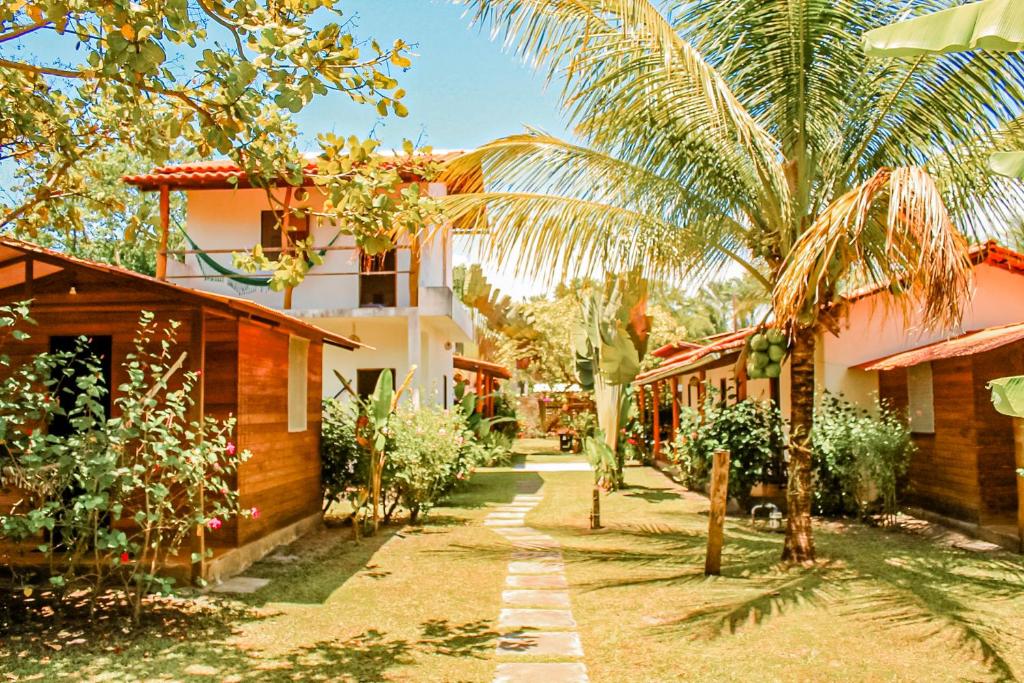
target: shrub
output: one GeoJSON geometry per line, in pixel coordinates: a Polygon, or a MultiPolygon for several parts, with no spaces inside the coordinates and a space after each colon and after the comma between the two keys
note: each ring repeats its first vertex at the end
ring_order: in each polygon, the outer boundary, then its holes
{"type": "Polygon", "coordinates": [[[709,391],[709,398],[705,403],[703,416],[692,410],[682,412],[680,422],[680,435],[673,447],[673,454],[682,471],[683,483],[691,488],[706,488],[713,455],[716,450],[725,449],[730,451],[729,495],[737,500],[744,511],[750,508],[752,486],[778,471],[785,443],[781,416],[774,402],[748,399],[729,406],[713,399],[709,391]]]}
{"type": "Polygon", "coordinates": [[[323,506],[324,513],[333,503],[348,500],[353,503],[360,488],[368,485],[368,455],[356,444],[356,422],[358,415],[358,406],[354,402],[328,399],[323,402],[322,436],[321,441],[321,485],[324,499],[323,506]]]}
{"type": "Polygon", "coordinates": [[[415,523],[421,511],[426,511],[445,496],[461,481],[466,480],[475,467],[473,452],[463,447],[468,436],[464,421],[459,413],[435,407],[422,407],[417,410],[404,405],[397,412],[390,424],[392,432],[387,451],[386,482],[396,501],[410,511],[410,521],[415,523]]]}
{"type": "Polygon", "coordinates": [[[891,522],[897,513],[902,484],[914,448],[906,418],[885,403],[876,402],[874,411],[862,409],[834,395],[827,394],[816,409],[812,434],[814,465],[814,507],[817,514],[833,516],[854,515],[865,517],[873,512],[881,512],[885,523],[891,522]]]}
{"type": "MultiPolygon", "coordinates": [[[[447,410],[432,405],[415,409],[409,404],[401,404],[389,420],[381,484],[385,521],[389,521],[400,506],[408,510],[413,522],[464,481],[489,453],[488,446],[469,431],[460,410],[447,410]]],[[[356,428],[359,412],[357,404],[330,399],[324,402],[322,445],[322,478],[325,495],[325,509],[333,502],[347,499],[355,506],[368,502],[358,496],[369,480],[370,452],[356,441],[356,428]]]]}
{"type": "MultiPolygon", "coordinates": [[[[196,374],[180,370],[186,354],[174,351],[175,322],[159,328],[152,314],[142,313],[133,351],[124,362],[127,378],[114,402],[116,417],[107,420],[102,402],[110,388],[103,385],[99,362],[85,354],[85,340],[72,352],[37,355],[21,367],[13,367],[7,354],[0,356],[0,488],[14,487],[25,495],[16,506],[0,516],[0,536],[18,544],[33,543],[47,563],[48,583],[60,594],[87,588],[95,599],[115,584],[124,589],[137,622],[145,595],[152,591],[170,592],[174,581],[163,575],[166,563],[184,549],[199,525],[215,529],[240,511],[232,483],[238,463],[249,456],[238,452],[229,439],[235,423],[208,418],[190,422],[196,374]],[[47,428],[56,416],[64,416],[73,428],[67,437],[49,433],[47,428]],[[64,393],[75,397],[66,413],[59,399],[64,393]]],[[[0,341],[25,339],[26,306],[0,307],[0,328],[9,331],[0,341]]],[[[203,558],[192,552],[192,563],[203,558]]]]}

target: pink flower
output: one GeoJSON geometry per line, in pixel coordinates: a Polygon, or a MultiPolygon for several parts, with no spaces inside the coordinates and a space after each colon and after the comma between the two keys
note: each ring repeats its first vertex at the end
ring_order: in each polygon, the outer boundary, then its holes
{"type": "Polygon", "coordinates": [[[258,507],[254,507],[250,509],[250,514],[253,519],[258,519],[260,515],[260,511],[258,507]]]}
{"type": "Polygon", "coordinates": [[[213,518],[207,521],[206,526],[211,530],[217,530],[221,528],[223,524],[219,518],[213,518]]]}
{"type": "Polygon", "coordinates": [[[629,438],[628,440],[627,438],[627,443],[631,445],[636,446],[637,445],[637,441],[633,438],[629,438]]]}
{"type": "Polygon", "coordinates": [[[236,448],[235,443],[229,442],[226,447],[226,451],[227,455],[232,456],[236,453],[236,448]]]}
{"type": "Polygon", "coordinates": [[[122,552],[119,559],[121,564],[127,564],[130,560],[130,555],[126,552],[122,552]]]}

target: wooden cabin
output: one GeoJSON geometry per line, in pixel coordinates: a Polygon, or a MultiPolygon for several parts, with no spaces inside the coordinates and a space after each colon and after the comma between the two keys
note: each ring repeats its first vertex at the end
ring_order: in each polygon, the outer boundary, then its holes
{"type": "MultiPolygon", "coordinates": [[[[865,408],[872,408],[877,396],[908,408],[912,435],[919,449],[911,459],[909,478],[911,501],[924,513],[942,517],[974,534],[1017,550],[1024,541],[1024,479],[1015,475],[1014,444],[1012,420],[993,411],[986,383],[994,378],[1024,373],[1021,351],[1024,335],[1024,255],[989,241],[970,248],[975,290],[959,324],[940,329],[926,326],[920,308],[901,312],[888,287],[874,286],[848,293],[846,315],[839,329],[820,333],[815,361],[815,390],[831,392],[865,408]]],[[[713,387],[725,396],[774,398],[788,419],[790,400],[789,366],[784,362],[780,379],[747,381],[740,358],[749,329],[717,335],[697,342],[681,341],[653,352],[664,360],[659,367],[639,375],[634,383],[645,423],[652,431],[656,456],[678,432],[680,406],[700,407],[706,386],[713,387]]]]}
{"type": "MultiPolygon", "coordinates": [[[[241,508],[259,508],[259,518],[237,518],[215,531],[201,529],[198,543],[214,550],[214,557],[198,569],[205,579],[215,579],[240,571],[278,544],[288,542],[319,524],[321,510],[320,463],[322,356],[325,344],[352,351],[360,344],[302,320],[246,300],[179,286],[117,267],[83,260],[13,239],[0,237],[0,305],[31,299],[31,316],[38,322],[27,341],[12,345],[9,353],[15,365],[36,353],[52,351],[64,340],[85,335],[104,356],[104,369],[112,388],[125,381],[123,362],[132,349],[141,310],[155,313],[157,321],[178,321],[177,344],[187,354],[184,369],[201,372],[195,391],[195,414],[219,418],[236,417],[234,441],[239,450],[251,450],[252,458],[241,465],[236,476],[241,508]]],[[[20,554],[0,545],[0,562],[32,563],[31,555],[20,554]]],[[[17,501],[16,491],[0,492],[0,505],[17,501]]]]}
{"type": "Polygon", "coordinates": [[[969,332],[961,336],[892,355],[863,365],[864,370],[879,372],[880,396],[907,412],[917,450],[911,460],[909,501],[918,506],[977,526],[981,536],[1008,546],[1024,538],[1024,479],[1015,472],[1024,466],[1024,455],[1015,447],[1014,420],[994,410],[987,382],[1000,377],[1024,374],[1024,322],[969,332]]]}

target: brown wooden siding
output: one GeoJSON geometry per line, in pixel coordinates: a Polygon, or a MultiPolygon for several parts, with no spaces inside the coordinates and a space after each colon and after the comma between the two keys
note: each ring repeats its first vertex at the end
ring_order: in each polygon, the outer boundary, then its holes
{"type": "Polygon", "coordinates": [[[319,441],[321,417],[320,401],[321,393],[322,343],[310,343],[308,360],[309,370],[307,429],[302,432],[288,432],[288,357],[289,335],[258,323],[242,321],[239,328],[238,366],[239,370],[239,447],[251,451],[253,457],[239,468],[240,501],[245,510],[256,506],[260,512],[259,519],[244,519],[239,522],[239,543],[244,544],[269,532],[316,513],[321,509],[319,441]]]}
{"type": "Polygon", "coordinates": [[[981,524],[1003,522],[1016,519],[1017,496],[1012,419],[997,412],[992,405],[990,391],[986,386],[989,381],[999,377],[1024,374],[1020,344],[1013,344],[972,356],[974,376],[974,409],[976,430],[979,486],[981,494],[981,524]]]}

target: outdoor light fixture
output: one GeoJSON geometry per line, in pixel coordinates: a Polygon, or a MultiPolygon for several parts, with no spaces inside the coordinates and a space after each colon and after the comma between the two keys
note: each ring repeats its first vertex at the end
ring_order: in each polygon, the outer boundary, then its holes
{"type": "Polygon", "coordinates": [[[756,528],[765,526],[770,530],[777,530],[781,528],[781,523],[783,516],[781,510],[773,503],[769,502],[756,505],[751,509],[751,524],[756,528]],[[761,516],[757,513],[762,510],[768,514],[761,516]]]}

